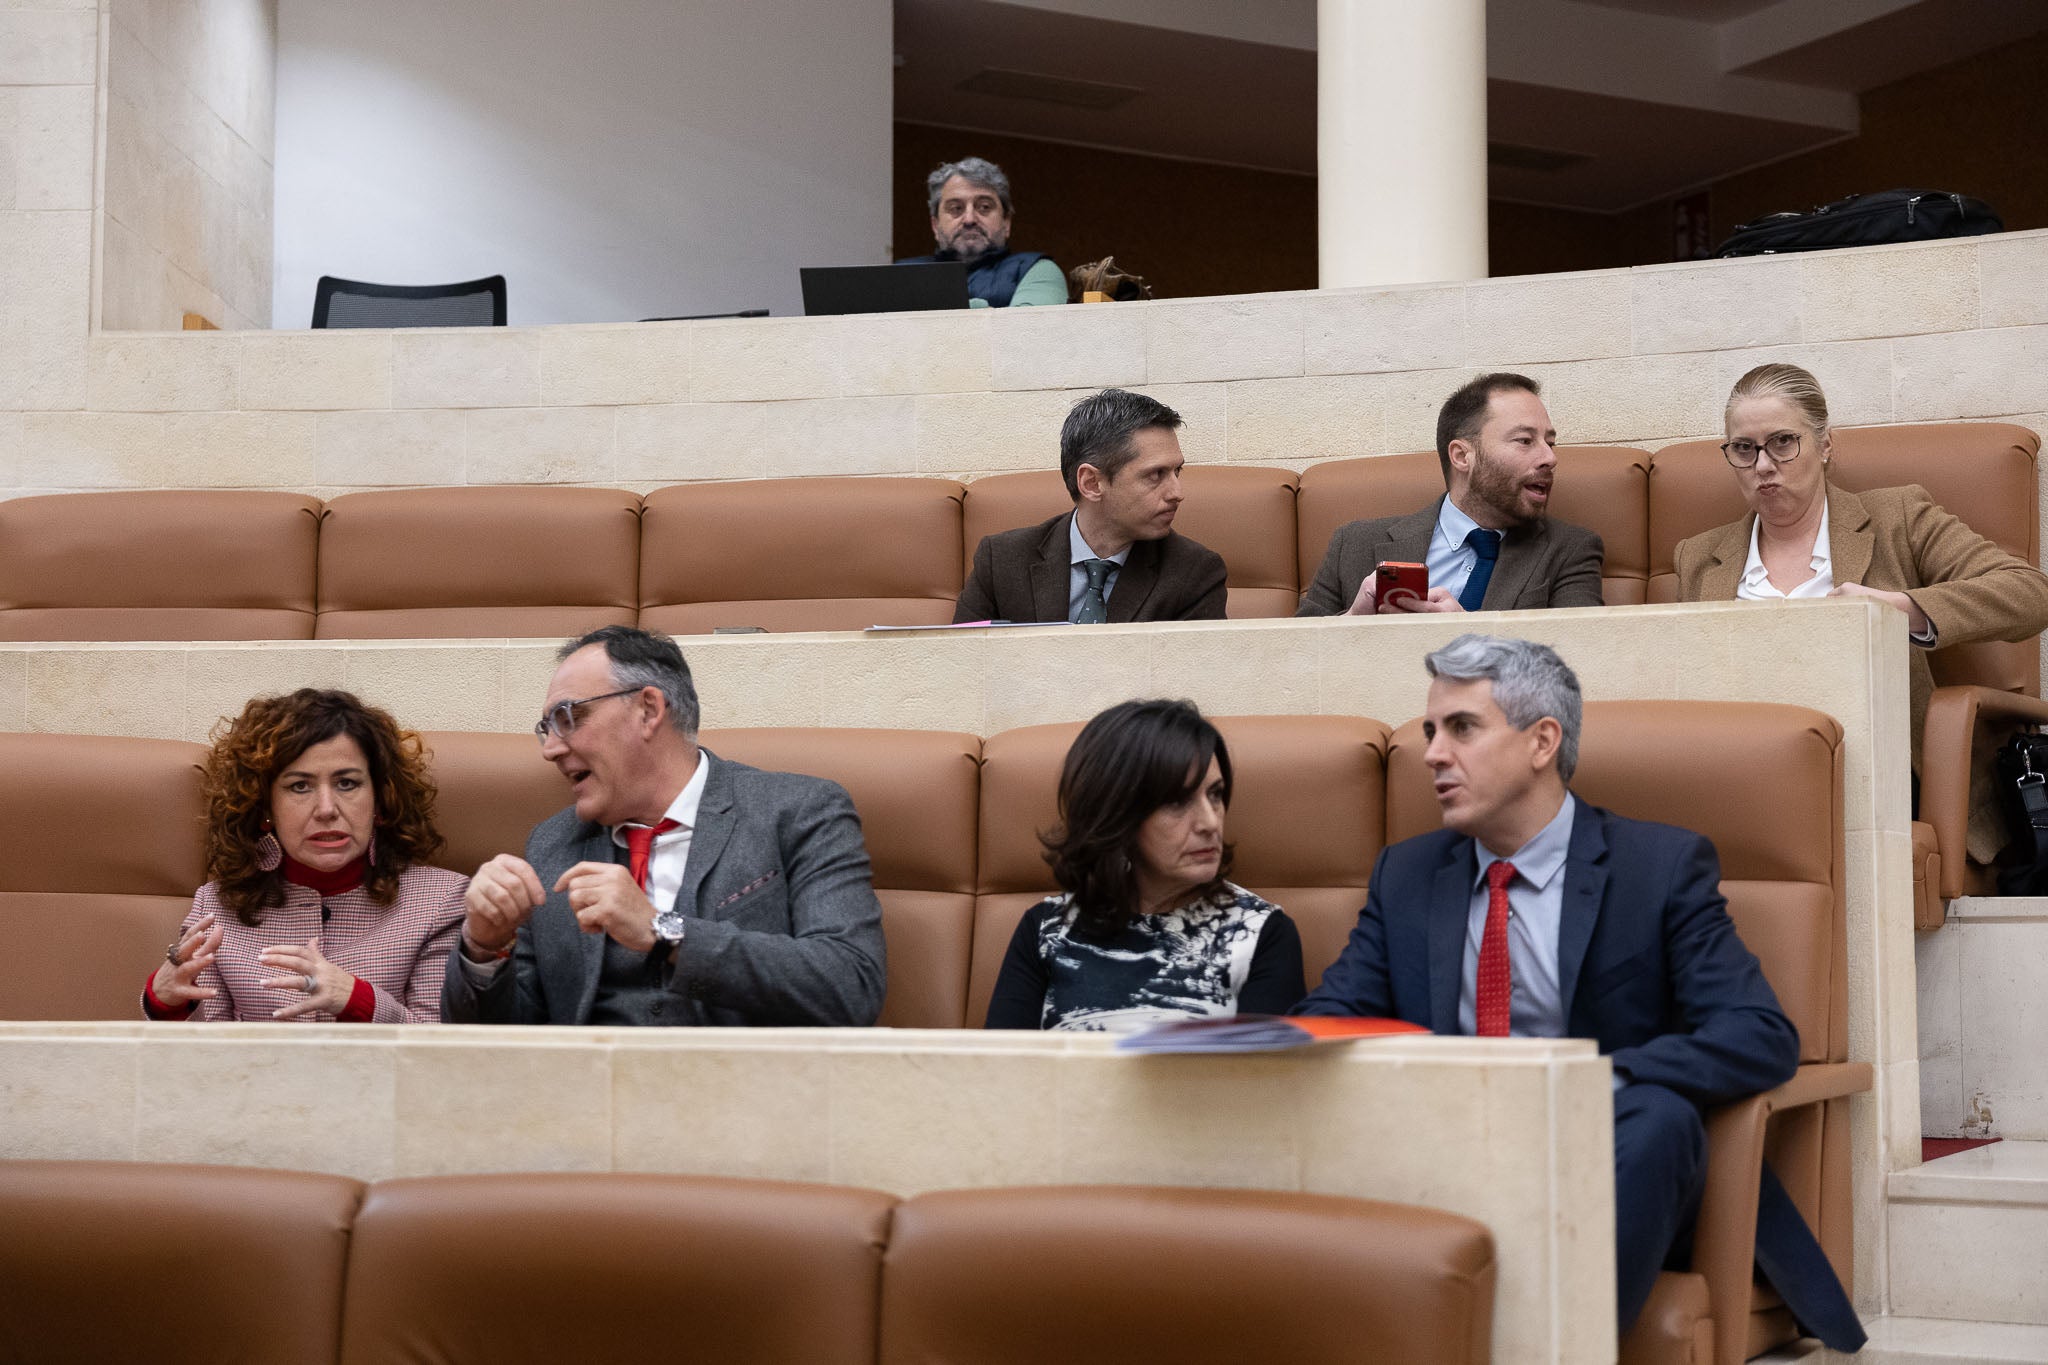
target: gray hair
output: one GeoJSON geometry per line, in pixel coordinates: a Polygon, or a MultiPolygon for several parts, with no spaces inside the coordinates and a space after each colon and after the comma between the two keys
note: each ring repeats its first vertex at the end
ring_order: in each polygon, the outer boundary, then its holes
{"type": "Polygon", "coordinates": [[[1510,724],[1521,731],[1544,717],[1556,718],[1562,733],[1556,763],[1560,778],[1568,784],[1576,769],[1582,720],[1581,688],[1575,674],[1552,648],[1532,641],[1467,633],[1424,658],[1429,677],[1463,681],[1486,680],[1492,682],[1493,698],[1510,724]]]}
{"type": "Polygon", "coordinates": [[[993,191],[998,197],[1003,214],[1008,217],[1012,212],[1011,187],[1006,175],[996,164],[977,156],[969,156],[958,161],[942,164],[927,176],[928,216],[936,217],[944,184],[956,175],[977,187],[993,191]]]}
{"type": "Polygon", "coordinates": [[[557,653],[558,662],[593,644],[603,648],[615,683],[622,690],[655,687],[665,699],[671,725],[686,737],[695,740],[700,725],[700,706],[691,675],[678,646],[669,636],[628,626],[614,625],[596,629],[563,645],[557,653]]]}

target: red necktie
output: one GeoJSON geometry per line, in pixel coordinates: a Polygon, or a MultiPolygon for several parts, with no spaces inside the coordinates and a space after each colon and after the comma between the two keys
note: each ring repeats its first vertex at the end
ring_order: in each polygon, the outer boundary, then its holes
{"type": "Polygon", "coordinates": [[[680,827],[680,822],[665,818],[654,826],[628,825],[623,827],[629,855],[629,869],[638,886],[645,892],[653,842],[659,835],[680,827]]]}
{"type": "Polygon", "coordinates": [[[1486,871],[1489,890],[1488,911],[1477,963],[1475,1002],[1476,1032],[1478,1036],[1504,1037],[1509,1035],[1512,988],[1508,934],[1509,902],[1507,888],[1516,871],[1511,863],[1496,860],[1486,871]]]}

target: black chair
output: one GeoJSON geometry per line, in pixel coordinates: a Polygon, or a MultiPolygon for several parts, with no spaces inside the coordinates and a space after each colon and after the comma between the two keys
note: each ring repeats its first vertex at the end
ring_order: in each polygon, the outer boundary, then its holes
{"type": "Polygon", "coordinates": [[[507,321],[506,280],[501,274],[486,278],[448,285],[404,286],[369,283],[322,276],[317,283],[312,328],[368,328],[505,326],[507,321]]]}

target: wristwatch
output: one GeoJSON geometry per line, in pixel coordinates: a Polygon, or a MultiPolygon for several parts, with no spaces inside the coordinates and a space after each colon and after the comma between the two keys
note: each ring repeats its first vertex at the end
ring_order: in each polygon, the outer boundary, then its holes
{"type": "Polygon", "coordinates": [[[658,942],[657,946],[666,946],[672,948],[683,941],[685,934],[686,919],[679,909],[672,905],[665,909],[657,911],[652,922],[652,930],[658,942]]]}

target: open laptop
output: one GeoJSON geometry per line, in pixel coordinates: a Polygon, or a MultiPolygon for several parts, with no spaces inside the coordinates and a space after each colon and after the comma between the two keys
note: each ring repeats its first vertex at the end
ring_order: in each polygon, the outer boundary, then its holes
{"type": "Polygon", "coordinates": [[[969,307],[966,265],[960,261],[919,264],[809,267],[799,269],[805,315],[823,315],[962,309],[969,307]]]}

